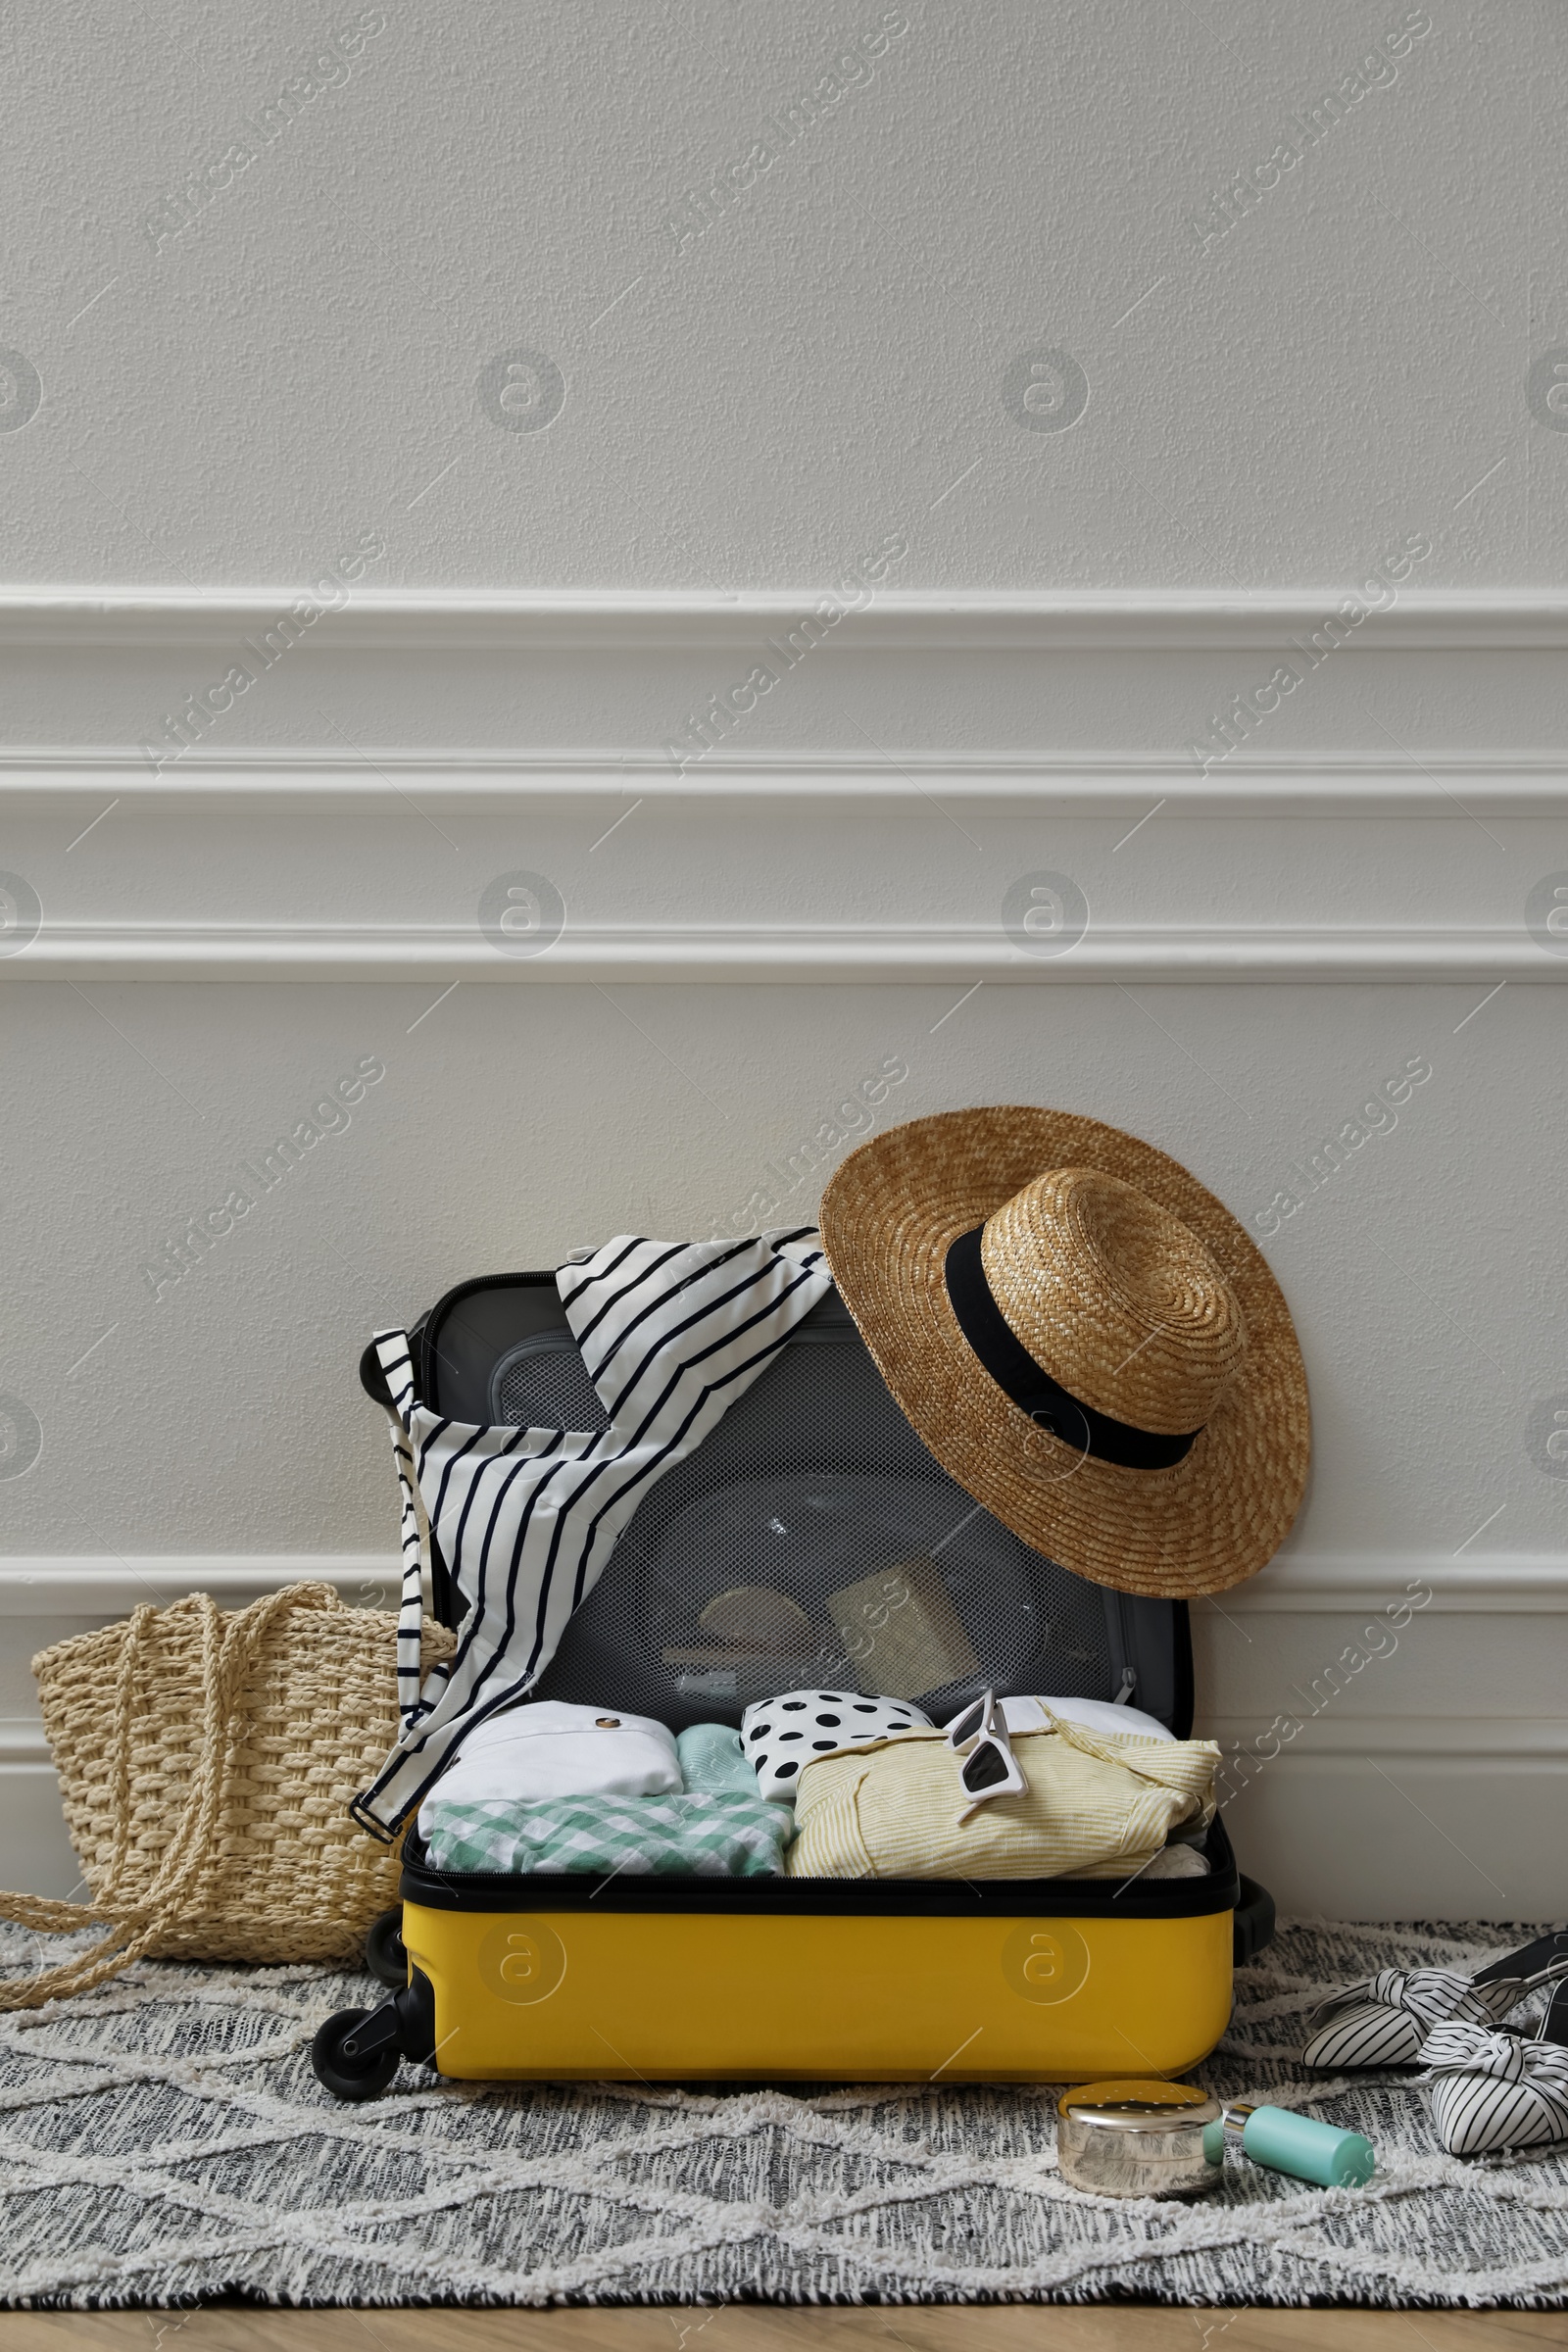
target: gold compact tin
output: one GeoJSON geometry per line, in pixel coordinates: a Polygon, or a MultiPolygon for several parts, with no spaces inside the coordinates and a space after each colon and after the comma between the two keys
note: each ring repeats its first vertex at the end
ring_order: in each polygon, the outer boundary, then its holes
{"type": "Polygon", "coordinates": [[[1105,2081],[1064,2090],[1057,2102],[1057,2155],[1059,2175],[1076,2188],[1104,2195],[1131,2197],[1192,2196],[1215,2186],[1223,2177],[1223,2109],[1218,2101],[1188,2085],[1152,2080],[1105,2081]]]}

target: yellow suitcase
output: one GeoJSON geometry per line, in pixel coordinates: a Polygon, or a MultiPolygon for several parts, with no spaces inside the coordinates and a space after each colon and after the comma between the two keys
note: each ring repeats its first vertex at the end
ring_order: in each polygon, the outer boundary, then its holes
{"type": "MultiPolygon", "coordinates": [[[[1050,2081],[1181,2073],[1212,2049],[1230,2017],[1232,1965],[1268,1942],[1274,1908],[1264,1889],[1240,1875],[1221,1820],[1208,1833],[1206,1878],[1117,1881],[831,1881],[447,1875],[429,1868],[416,1828],[404,1846],[403,1906],[371,1930],[368,1963],[393,1993],[376,2011],[345,2010],[322,2025],[312,2055],[320,2081],[342,2099],[378,2096],[405,2056],[450,2079],[1050,2081]]],[[[640,1507],[534,1694],[650,1713],[678,1729],[793,1687],[848,1681],[854,1658],[831,1651],[856,1578],[916,1550],[937,1562],[950,1607],[948,1646],[920,1702],[943,1722],[983,1683],[1000,1690],[1132,1699],[1185,1737],[1193,1722],[1191,1644],[1184,1606],[1104,1592],[1029,1551],[947,1478],[898,1412],[846,1311],[830,1297],[693,1457],[664,1475],[640,1507]],[[823,1644],[809,1657],[727,1656],[698,1623],[710,1596],[760,1574],[796,1599],[823,1644]]],[[[549,1275],[513,1275],[460,1286],[414,1332],[415,1384],[431,1408],[460,1420],[582,1428],[600,1411],[549,1275]]],[[[456,1625],[466,1601],[436,1549],[431,1562],[435,1614],[456,1625]]],[[[379,1365],[368,1350],[361,1379],[385,1403],[379,1365]]]]}

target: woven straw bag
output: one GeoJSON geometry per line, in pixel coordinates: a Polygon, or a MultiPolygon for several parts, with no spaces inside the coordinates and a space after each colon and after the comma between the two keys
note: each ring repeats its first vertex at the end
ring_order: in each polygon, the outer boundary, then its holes
{"type": "MultiPolygon", "coordinates": [[[[398,1852],[366,1837],[346,1811],[398,1737],[395,1615],[347,1607],[326,1584],[298,1584],[268,1595],[241,1612],[221,1613],[203,1592],[41,1650],[32,1662],[71,1838],[92,1899],[87,1905],[0,1893],[0,1916],[44,1933],[102,1927],[110,1932],[91,1951],[29,1978],[0,1982],[0,2010],[24,2008],[94,1986],[141,1955],[273,1963],[355,1959],[371,1919],[398,1899],[398,1852]]],[[[424,1671],[453,1652],[453,1635],[425,1618],[420,1652],[424,1671]]]]}

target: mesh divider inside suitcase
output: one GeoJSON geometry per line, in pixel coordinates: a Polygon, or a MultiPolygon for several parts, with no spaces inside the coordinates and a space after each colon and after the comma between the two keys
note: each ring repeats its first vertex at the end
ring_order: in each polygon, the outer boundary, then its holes
{"type": "Polygon", "coordinates": [[[498,1363],[491,1377],[491,1412],[493,1421],[514,1426],[557,1426],[569,1430],[596,1431],[608,1426],[608,1417],[576,1347],[554,1335],[524,1342],[498,1363]]]}
{"type": "MultiPolygon", "coordinates": [[[[738,1722],[744,1705],[793,1688],[823,1687],[913,1699],[940,1723],[980,1690],[1110,1697],[1113,1680],[1104,1594],[1025,1546],[944,1473],[899,1411],[857,1334],[801,1330],[695,1453],[659,1480],[622,1535],[598,1586],[574,1616],[536,1696],[645,1712],[678,1728],[701,1719],[738,1722]]],[[[607,1419],[571,1340],[557,1333],[527,1341],[497,1364],[490,1392],[494,1419],[529,1426],[603,1428],[607,1419]]]]}

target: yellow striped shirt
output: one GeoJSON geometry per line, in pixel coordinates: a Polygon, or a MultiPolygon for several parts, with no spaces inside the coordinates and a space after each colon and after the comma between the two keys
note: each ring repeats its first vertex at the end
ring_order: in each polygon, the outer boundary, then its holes
{"type": "Polygon", "coordinates": [[[940,1732],[914,1730],[865,1747],[811,1761],[802,1775],[796,1806],[798,1833],[788,1858],[789,1876],[846,1878],[963,1878],[1104,1877],[1129,1875],[1154,1857],[1174,1826],[1212,1815],[1219,1748],[1210,1741],[1167,1741],[1096,1732],[1054,1717],[1054,1729],[1015,1736],[1009,1743],[1029,1785],[1026,1793],[991,1799],[960,1826],[959,1816],[970,1801],[958,1778],[962,1762],[940,1732]]]}

